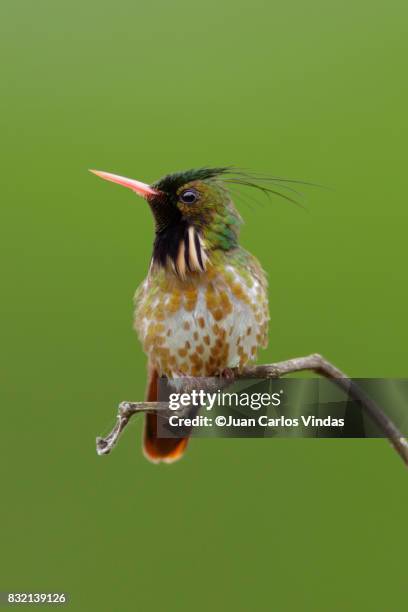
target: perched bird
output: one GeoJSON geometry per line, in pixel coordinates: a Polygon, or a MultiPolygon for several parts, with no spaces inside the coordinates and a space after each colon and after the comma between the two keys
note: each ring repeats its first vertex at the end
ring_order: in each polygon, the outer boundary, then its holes
{"type": "MultiPolygon", "coordinates": [[[[258,348],[266,346],[268,322],[267,281],[258,260],[239,245],[239,231],[242,220],[233,203],[227,183],[234,181],[229,168],[201,168],[167,175],[151,185],[109,173],[91,170],[99,177],[130,188],[147,201],[153,214],[155,223],[155,236],[150,267],[146,278],[136,292],[134,325],[148,359],[148,380],[146,397],[147,401],[156,401],[158,393],[158,378],[162,376],[170,378],[185,376],[214,376],[241,369],[249,362],[256,359],[258,348]]],[[[171,462],[181,457],[188,443],[188,439],[158,438],[157,433],[157,415],[147,414],[144,433],[144,454],[153,462],[171,462]]],[[[239,174],[235,182],[254,186],[250,180],[239,174]]]]}

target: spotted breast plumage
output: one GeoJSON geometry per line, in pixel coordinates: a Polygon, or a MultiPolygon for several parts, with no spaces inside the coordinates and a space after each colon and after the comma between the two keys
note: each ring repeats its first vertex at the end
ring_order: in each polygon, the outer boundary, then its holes
{"type": "MultiPolygon", "coordinates": [[[[265,275],[258,261],[238,244],[238,237],[241,219],[233,203],[225,180],[229,172],[227,168],[203,168],[169,175],[150,185],[108,173],[93,171],[101,177],[131,188],[148,201],[154,216],[156,233],[148,276],[136,292],[134,325],[148,359],[149,373],[147,400],[157,400],[157,377],[202,376],[221,375],[228,370],[240,370],[249,362],[256,359],[259,347],[265,347],[267,342],[268,315],[267,286],[265,275]]],[[[161,439],[157,436],[155,415],[147,415],[144,439],[144,452],[151,461],[173,461],[182,455],[187,445],[187,439],[161,439]]]]}
{"type": "Polygon", "coordinates": [[[159,374],[169,377],[182,376],[211,376],[228,369],[241,368],[250,360],[256,358],[258,347],[265,345],[268,319],[264,276],[256,267],[256,263],[248,253],[220,254],[216,264],[208,266],[207,270],[193,278],[182,280],[174,276],[167,276],[163,270],[152,269],[146,280],[136,294],[135,326],[149,360],[159,374]]]}

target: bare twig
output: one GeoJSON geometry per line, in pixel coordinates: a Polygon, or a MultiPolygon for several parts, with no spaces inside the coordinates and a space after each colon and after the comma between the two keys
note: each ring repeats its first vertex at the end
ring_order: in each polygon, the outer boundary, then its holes
{"type": "MultiPolygon", "coordinates": [[[[257,378],[262,379],[278,378],[291,373],[303,371],[312,371],[327,378],[348,394],[349,397],[359,403],[361,407],[376,424],[388,439],[408,467],[408,442],[392,421],[388,417],[377,405],[355,382],[351,380],[339,369],[318,354],[312,354],[307,356],[291,359],[271,364],[254,366],[245,368],[241,373],[235,375],[235,379],[257,378]]],[[[98,437],[96,443],[97,453],[101,455],[110,453],[132,416],[139,413],[152,413],[165,412],[169,409],[167,402],[122,402],[119,406],[116,425],[106,437],[98,437]]],[[[221,386],[229,385],[234,381],[223,379],[221,386]]],[[[216,388],[220,388],[220,380],[213,383],[216,388]]],[[[192,387],[196,386],[192,380],[192,387]]],[[[207,380],[206,387],[210,384],[207,380]]]]}
{"type": "Polygon", "coordinates": [[[109,454],[116,443],[120,435],[127,425],[130,419],[134,414],[141,413],[156,413],[160,411],[166,411],[168,408],[168,402],[130,402],[124,401],[119,404],[116,424],[110,433],[105,438],[101,437],[97,437],[96,442],[96,450],[99,455],[109,454]]]}

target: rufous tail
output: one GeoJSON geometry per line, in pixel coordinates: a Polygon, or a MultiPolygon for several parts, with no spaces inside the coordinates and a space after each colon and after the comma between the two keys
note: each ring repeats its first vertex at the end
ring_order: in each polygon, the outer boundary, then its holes
{"type": "MultiPolygon", "coordinates": [[[[162,461],[168,463],[173,462],[181,458],[185,451],[188,444],[188,438],[157,438],[157,418],[156,414],[146,414],[143,438],[143,451],[146,457],[151,461],[155,463],[162,461]]],[[[158,401],[158,373],[154,368],[149,367],[147,388],[146,393],[146,401],[158,401]]]]}

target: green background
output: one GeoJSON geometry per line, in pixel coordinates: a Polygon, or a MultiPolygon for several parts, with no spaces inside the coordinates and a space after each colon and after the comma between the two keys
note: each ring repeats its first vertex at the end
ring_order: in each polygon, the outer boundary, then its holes
{"type": "Polygon", "coordinates": [[[406,531],[408,476],[399,458],[384,440],[193,440],[186,459],[170,467],[146,463],[140,452],[141,420],[134,420],[114,453],[105,458],[95,455],[94,438],[110,430],[119,400],[143,398],[146,362],[132,329],[132,294],[148,270],[153,226],[148,207],[127,190],[103,182],[86,172],[93,167],[151,181],[170,171],[204,165],[233,164],[277,175],[315,181],[334,190],[307,189],[308,214],[278,198],[251,207],[238,204],[245,221],[242,243],[260,258],[270,277],[271,345],[261,358],[265,362],[319,351],[352,376],[407,377],[406,193],[407,83],[406,5],[400,1],[292,2],[174,2],[3,0],[0,10],[1,96],[1,372],[2,530],[0,590],[67,590],[73,610],[223,610],[398,611],[406,609],[406,531]]]}

